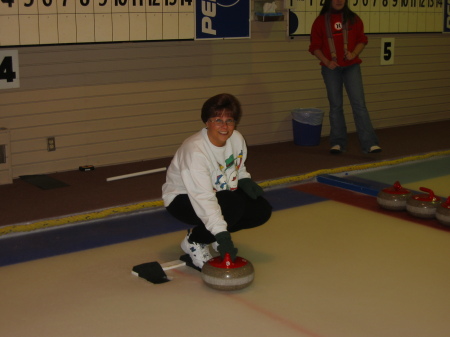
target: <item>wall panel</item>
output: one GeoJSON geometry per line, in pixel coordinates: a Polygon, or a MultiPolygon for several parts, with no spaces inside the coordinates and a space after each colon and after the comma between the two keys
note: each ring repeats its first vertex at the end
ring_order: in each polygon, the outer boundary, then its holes
{"type": "MultiPolygon", "coordinates": [[[[19,48],[21,87],[17,89],[0,90],[0,126],[10,131],[12,172],[13,176],[75,170],[81,165],[91,164],[100,166],[172,156],[182,141],[203,126],[199,118],[200,107],[207,98],[222,91],[235,94],[242,102],[244,114],[239,127],[250,145],[292,140],[291,111],[296,108],[318,107],[327,112],[327,101],[318,61],[308,53],[309,37],[301,36],[291,39],[286,36],[285,22],[252,22],[252,39],[216,41],[176,41],[23,47],[19,48]],[[47,153],[46,138],[56,136],[56,151],[47,153]]],[[[367,104],[376,128],[382,128],[449,119],[450,91],[450,34],[421,34],[369,35],[369,43],[364,52],[362,68],[365,86],[367,104]],[[381,39],[386,36],[395,37],[395,64],[388,66],[380,66],[381,39]]],[[[355,131],[350,107],[346,99],[345,108],[349,131],[355,131]]],[[[330,132],[327,113],[323,125],[323,136],[330,132]]]]}

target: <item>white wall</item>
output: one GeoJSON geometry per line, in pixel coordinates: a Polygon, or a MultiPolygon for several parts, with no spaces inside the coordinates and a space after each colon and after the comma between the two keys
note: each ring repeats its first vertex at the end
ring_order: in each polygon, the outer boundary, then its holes
{"type": "MultiPolygon", "coordinates": [[[[0,126],[10,129],[12,175],[40,174],[77,169],[81,165],[90,164],[100,166],[171,156],[185,138],[203,126],[200,120],[200,107],[207,98],[224,91],[237,95],[243,105],[244,115],[239,128],[251,145],[292,140],[291,121],[291,110],[297,108],[316,107],[327,110],[327,101],[318,61],[308,53],[309,36],[291,38],[286,37],[286,22],[252,22],[252,38],[243,40],[189,41],[19,47],[21,87],[17,89],[0,90],[0,126]],[[46,139],[51,136],[56,137],[56,151],[48,153],[46,139]]],[[[450,119],[450,35],[432,33],[426,34],[369,35],[369,44],[361,56],[367,103],[375,128],[381,128],[450,119]],[[395,64],[387,66],[380,66],[381,42],[382,37],[395,37],[395,64]]],[[[350,132],[354,130],[350,108],[346,105],[350,132]]],[[[329,133],[328,117],[324,119],[323,136],[329,133]]]]}

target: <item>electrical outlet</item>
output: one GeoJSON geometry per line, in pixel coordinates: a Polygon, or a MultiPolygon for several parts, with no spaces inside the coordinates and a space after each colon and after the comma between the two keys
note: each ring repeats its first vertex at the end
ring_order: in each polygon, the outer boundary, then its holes
{"type": "Polygon", "coordinates": [[[47,149],[50,153],[50,151],[55,151],[56,149],[55,137],[48,137],[47,140],[47,149]]]}

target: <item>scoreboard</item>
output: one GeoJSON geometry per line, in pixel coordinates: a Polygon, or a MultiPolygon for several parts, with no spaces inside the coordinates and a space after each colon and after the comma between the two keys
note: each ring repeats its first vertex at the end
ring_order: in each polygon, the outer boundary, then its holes
{"type": "Polygon", "coordinates": [[[112,42],[209,39],[250,38],[250,0],[81,0],[0,0],[0,89],[11,89],[20,87],[18,50],[1,48],[9,46],[44,45],[112,42]]]}
{"type": "Polygon", "coordinates": [[[194,39],[194,0],[0,0],[0,46],[84,43],[131,41],[194,39]]]}
{"type": "MultiPolygon", "coordinates": [[[[439,32],[443,32],[444,15],[443,0],[348,0],[349,7],[360,16],[364,23],[364,28],[366,33],[416,33],[439,32]]],[[[312,24],[322,8],[323,0],[287,0],[287,6],[289,10],[289,35],[293,36],[298,35],[309,35],[310,33],[312,24]]]]}
{"type": "MultiPolygon", "coordinates": [[[[0,47],[11,46],[113,42],[198,39],[203,37],[200,32],[211,26],[213,16],[215,26],[220,14],[221,33],[216,38],[249,36],[249,0],[25,0],[0,0],[0,47]],[[195,22],[197,12],[197,17],[203,16],[199,22],[195,22]],[[243,32],[235,30],[239,26],[243,32]]],[[[366,33],[420,33],[450,31],[450,24],[447,13],[449,0],[348,0],[350,8],[363,19],[366,33]],[[444,20],[444,8],[446,15],[444,20]]],[[[309,35],[312,24],[319,13],[324,0],[285,0],[285,8],[289,10],[288,31],[289,36],[309,35]]]]}

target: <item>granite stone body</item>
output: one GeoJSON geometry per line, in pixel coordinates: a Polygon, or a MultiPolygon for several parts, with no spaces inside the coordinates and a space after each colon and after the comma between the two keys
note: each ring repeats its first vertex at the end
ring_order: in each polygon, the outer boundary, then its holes
{"type": "Polygon", "coordinates": [[[436,213],[435,215],[437,220],[442,224],[446,226],[450,226],[450,196],[449,196],[446,201],[436,208],[436,213]]]}
{"type": "Polygon", "coordinates": [[[420,190],[423,191],[428,192],[428,194],[418,194],[413,196],[407,200],[406,210],[412,215],[417,217],[422,218],[430,219],[435,217],[437,207],[441,204],[441,198],[435,196],[433,191],[427,188],[421,187],[420,190]]]}
{"type": "Polygon", "coordinates": [[[217,257],[211,259],[205,263],[202,269],[202,278],[205,284],[213,289],[230,291],[231,290],[237,290],[242,289],[250,285],[254,279],[254,269],[252,263],[245,259],[238,257],[233,262],[228,254],[226,254],[225,258],[217,257]]]}
{"type": "Polygon", "coordinates": [[[386,188],[380,191],[377,196],[377,202],[379,206],[385,209],[396,211],[401,211],[406,209],[407,199],[411,197],[412,193],[408,190],[402,187],[400,183],[397,180],[392,187],[386,188]]]}

